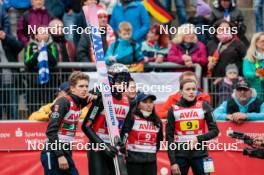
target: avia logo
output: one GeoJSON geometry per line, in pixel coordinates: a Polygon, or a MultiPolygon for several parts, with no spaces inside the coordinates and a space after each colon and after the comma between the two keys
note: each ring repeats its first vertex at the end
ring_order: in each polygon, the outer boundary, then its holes
{"type": "Polygon", "coordinates": [[[181,111],[180,116],[181,120],[183,118],[198,118],[198,114],[197,111],[191,111],[189,112],[182,112],[181,111]]]}
{"type": "Polygon", "coordinates": [[[114,108],[116,116],[117,115],[124,115],[125,117],[126,113],[126,112],[124,108],[122,107],[117,107],[119,108],[114,108]]]}
{"type": "Polygon", "coordinates": [[[71,114],[68,118],[68,120],[78,120],[80,116],[80,114],[76,113],[78,114],[73,114],[75,113],[71,114]]]}
{"type": "Polygon", "coordinates": [[[139,127],[139,129],[148,130],[156,130],[156,127],[154,125],[150,124],[140,124],[139,127]]]}

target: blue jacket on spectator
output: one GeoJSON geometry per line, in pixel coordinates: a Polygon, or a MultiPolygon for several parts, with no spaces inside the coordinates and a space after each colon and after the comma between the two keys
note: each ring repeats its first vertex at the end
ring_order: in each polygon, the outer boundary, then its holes
{"type": "Polygon", "coordinates": [[[149,30],[151,21],[148,13],[143,5],[139,2],[131,2],[127,5],[128,6],[124,8],[120,3],[114,6],[112,14],[110,21],[110,24],[113,29],[117,34],[118,30],[118,26],[121,22],[125,21],[131,23],[133,30],[133,32],[132,39],[139,43],[141,43],[145,38],[149,30]]]}
{"type": "Polygon", "coordinates": [[[223,102],[222,104],[213,111],[214,116],[216,120],[227,120],[226,116],[235,112],[239,112],[246,113],[247,115],[247,121],[253,121],[260,120],[264,120],[264,102],[260,101],[257,97],[256,92],[257,91],[253,90],[253,94],[251,98],[245,106],[241,105],[235,95],[233,94],[231,99],[223,102]],[[238,108],[238,111],[229,112],[231,107],[238,108]],[[229,106],[232,105],[234,106],[229,106]]]}
{"type": "Polygon", "coordinates": [[[16,9],[29,9],[31,6],[31,0],[4,0],[4,3],[3,1],[5,9],[8,9],[12,7],[16,9]]]}
{"type": "Polygon", "coordinates": [[[3,5],[0,3],[0,30],[4,31],[6,34],[9,34],[10,31],[9,26],[9,22],[8,15],[3,5]]]}
{"type": "Polygon", "coordinates": [[[141,51],[139,44],[135,44],[134,49],[131,43],[131,41],[128,41],[121,38],[119,38],[118,41],[112,43],[111,44],[108,49],[105,56],[105,60],[107,65],[110,65],[114,63],[109,60],[110,55],[111,56],[115,56],[116,62],[118,63],[127,64],[131,64],[136,63],[142,60],[143,60],[144,57],[141,51]],[[118,44],[116,47],[115,52],[114,49],[116,42],[118,42],[118,44]],[[135,52],[133,55],[133,49],[135,52]],[[135,58],[132,57],[136,56],[135,57],[135,58]]]}

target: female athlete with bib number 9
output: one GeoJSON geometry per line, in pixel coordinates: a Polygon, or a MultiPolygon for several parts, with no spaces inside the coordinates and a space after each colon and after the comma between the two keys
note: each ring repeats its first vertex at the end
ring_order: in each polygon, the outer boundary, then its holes
{"type": "Polygon", "coordinates": [[[166,130],[166,139],[168,143],[168,155],[170,160],[171,166],[171,170],[173,175],[187,175],[190,167],[191,167],[194,175],[204,175],[210,171],[208,169],[212,170],[213,168],[212,159],[207,159],[208,153],[204,142],[214,138],[218,135],[219,131],[213,117],[212,110],[207,102],[201,101],[196,100],[197,82],[191,79],[187,79],[180,82],[180,90],[182,94],[181,100],[171,107],[168,113],[167,119],[166,130]],[[206,133],[205,127],[207,123],[208,130],[206,133]]]}

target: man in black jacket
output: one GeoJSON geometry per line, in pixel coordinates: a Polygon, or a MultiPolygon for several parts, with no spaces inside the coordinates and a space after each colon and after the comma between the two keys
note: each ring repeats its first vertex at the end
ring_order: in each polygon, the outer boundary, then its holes
{"type": "Polygon", "coordinates": [[[74,175],[78,175],[78,172],[73,161],[72,156],[72,143],[74,139],[77,128],[78,123],[82,108],[87,105],[88,87],[89,80],[89,76],[81,72],[73,72],[69,78],[70,89],[70,93],[66,96],[60,98],[56,101],[52,107],[52,111],[50,115],[50,119],[46,133],[48,140],[45,145],[45,149],[41,152],[41,160],[45,175],[54,175],[52,174],[61,175],[69,174],[74,175]]]}

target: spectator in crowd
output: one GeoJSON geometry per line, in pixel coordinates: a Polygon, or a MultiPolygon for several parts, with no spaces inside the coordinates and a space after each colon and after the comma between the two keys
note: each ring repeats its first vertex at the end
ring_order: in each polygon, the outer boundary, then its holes
{"type": "Polygon", "coordinates": [[[63,15],[64,15],[65,9],[63,0],[45,0],[45,6],[51,18],[57,18],[62,19],[63,15]]]}
{"type": "Polygon", "coordinates": [[[23,13],[31,7],[31,0],[4,0],[3,3],[3,4],[5,8],[8,12],[8,16],[10,25],[10,28],[12,36],[17,37],[17,24],[20,17],[23,13]]]}
{"type": "Polygon", "coordinates": [[[56,92],[56,96],[53,102],[51,103],[49,103],[43,106],[37,111],[34,112],[30,115],[29,120],[48,121],[49,120],[49,116],[51,112],[51,108],[58,98],[66,96],[69,91],[70,88],[69,83],[70,82],[63,82],[59,87],[58,91],[56,92]]]}
{"type": "MultiPolygon", "coordinates": [[[[178,20],[179,25],[181,25],[185,23],[186,23],[187,17],[186,9],[185,5],[185,1],[183,0],[175,0],[176,12],[177,12],[178,20]]],[[[166,9],[170,12],[172,12],[172,8],[171,5],[172,1],[170,0],[164,0],[163,3],[166,9]]]]}
{"type": "Polygon", "coordinates": [[[256,32],[262,32],[263,30],[263,9],[264,1],[262,0],[253,0],[254,6],[255,15],[256,27],[256,32]]]}
{"type": "Polygon", "coordinates": [[[76,51],[74,43],[70,41],[66,40],[65,36],[62,29],[63,29],[64,26],[63,23],[60,19],[53,19],[49,24],[51,36],[53,41],[56,45],[58,49],[58,55],[59,53],[58,62],[74,62],[76,59],[76,51]]]}
{"type": "Polygon", "coordinates": [[[121,0],[121,3],[116,4],[113,9],[112,15],[110,20],[110,24],[115,32],[118,33],[120,23],[125,21],[128,22],[132,25],[133,30],[132,39],[138,43],[141,44],[141,43],[145,38],[149,30],[151,21],[150,22],[150,17],[147,11],[143,5],[139,2],[134,2],[134,0],[121,0]]]}
{"type": "MultiPolygon", "coordinates": [[[[0,102],[1,106],[0,107],[0,120],[2,117],[4,112],[3,110],[5,107],[6,114],[8,119],[17,119],[18,117],[18,94],[16,90],[12,89],[14,86],[14,84],[18,84],[18,77],[13,75],[12,73],[17,71],[13,69],[1,69],[0,86],[0,102]]],[[[23,49],[23,44],[18,41],[9,31],[9,24],[6,10],[3,7],[1,3],[0,6],[0,57],[1,63],[16,62],[18,62],[18,56],[19,52],[23,49]]]]}
{"type": "Polygon", "coordinates": [[[170,49],[167,57],[167,61],[169,62],[173,62],[179,64],[184,65],[188,67],[193,67],[195,63],[196,64],[200,64],[202,67],[206,68],[206,66],[208,62],[207,57],[207,53],[205,45],[202,42],[198,41],[198,39],[195,33],[195,26],[192,24],[185,24],[181,26],[180,26],[178,30],[178,32],[172,42],[172,45],[170,49]]]}
{"type": "Polygon", "coordinates": [[[17,33],[19,41],[21,41],[24,45],[25,46],[28,44],[29,40],[33,33],[34,32],[30,29],[36,29],[40,26],[48,26],[50,19],[51,19],[49,15],[47,10],[45,8],[44,4],[44,0],[31,0],[32,6],[32,8],[27,11],[20,17],[17,28],[17,33]]]}
{"type": "MultiPolygon", "coordinates": [[[[176,104],[181,98],[182,97],[182,93],[179,91],[169,96],[168,98],[159,111],[157,111],[158,116],[162,118],[166,118],[167,117],[167,113],[169,109],[170,109],[172,105],[176,104]]],[[[196,80],[194,81],[198,82],[198,78],[196,77],[195,73],[190,71],[187,71],[182,73],[179,79],[179,82],[185,81],[187,79],[196,80]]],[[[209,94],[205,93],[203,89],[199,88],[198,87],[197,94],[197,100],[202,101],[206,101],[209,105],[211,101],[209,94]]]]}
{"type": "Polygon", "coordinates": [[[264,120],[264,102],[257,98],[257,94],[254,88],[251,88],[249,84],[247,82],[243,81],[239,83],[238,83],[234,92],[231,99],[225,101],[218,107],[214,110],[214,115],[217,120],[228,120],[239,124],[245,122],[245,121],[264,120]]]}
{"type": "MultiPolygon", "coordinates": [[[[195,27],[203,29],[202,28],[208,29],[210,26],[209,27],[209,22],[208,20],[211,14],[211,7],[203,0],[197,0],[196,13],[194,17],[190,17],[188,20],[188,22],[195,25],[195,27]]],[[[197,33],[198,40],[202,42],[206,45],[208,41],[209,37],[209,32],[206,30],[202,31],[201,29],[200,31],[198,30],[199,33],[197,33]]]]}
{"type": "MultiPolygon", "coordinates": [[[[34,112],[30,115],[29,120],[45,121],[49,121],[49,118],[51,113],[51,109],[54,104],[59,98],[64,97],[70,92],[70,86],[68,81],[61,83],[59,87],[57,93],[56,91],[55,96],[56,96],[52,103],[49,103],[43,106],[37,111],[34,112]]],[[[82,111],[80,118],[80,119],[84,119],[88,111],[88,106],[87,106],[83,108],[82,111]]],[[[88,101],[92,101],[95,97],[91,94],[89,94],[90,97],[88,101]]]]}
{"type": "Polygon", "coordinates": [[[106,10],[109,16],[110,17],[112,13],[114,6],[115,5],[117,1],[115,0],[100,0],[100,2],[106,10]]]}
{"type": "Polygon", "coordinates": [[[144,57],[145,62],[151,62],[162,63],[166,57],[168,52],[169,38],[169,36],[164,32],[161,33],[160,30],[160,25],[156,24],[154,24],[150,29],[147,35],[147,40],[142,43],[142,47],[141,49],[145,58],[144,57]]]}
{"type": "MultiPolygon", "coordinates": [[[[62,19],[63,19],[63,23],[65,27],[69,27],[74,26],[75,29],[77,29],[77,28],[81,22],[82,21],[78,21],[78,16],[80,16],[81,12],[81,0],[63,0],[65,11],[65,12],[62,19]]],[[[73,42],[77,44],[78,42],[78,35],[76,31],[71,32],[73,33],[69,33],[65,34],[65,39],[69,41],[73,42]]]]}
{"type": "Polygon", "coordinates": [[[55,94],[53,88],[57,87],[56,83],[56,79],[53,79],[50,74],[50,73],[55,71],[49,68],[56,66],[59,56],[57,47],[48,33],[48,29],[45,27],[38,27],[37,33],[33,37],[25,49],[25,57],[24,61],[28,72],[34,73],[28,77],[27,83],[28,85],[27,100],[30,113],[36,111],[38,104],[43,104],[47,103],[52,99],[51,94],[55,94]],[[29,90],[32,88],[37,88],[34,90],[29,90]],[[37,72],[39,74],[33,74],[37,72]]]}
{"type": "MultiPolygon", "coordinates": [[[[102,38],[103,49],[105,53],[110,45],[110,44],[116,40],[115,37],[114,32],[110,25],[108,23],[108,15],[106,11],[102,8],[100,8],[97,13],[99,22],[99,25],[104,32],[102,32],[101,36],[102,38]]],[[[85,33],[83,33],[80,38],[77,50],[77,57],[78,61],[83,62],[95,62],[95,58],[93,50],[93,47],[90,40],[91,36],[89,34],[85,33]]]]}
{"type": "Polygon", "coordinates": [[[249,42],[247,38],[245,36],[246,30],[246,26],[244,23],[244,18],[241,11],[240,10],[236,5],[236,1],[234,0],[215,0],[213,6],[212,12],[210,17],[209,20],[212,25],[217,21],[221,19],[223,19],[229,22],[232,22],[238,29],[238,36],[243,43],[247,46],[249,46],[249,42]]]}
{"type": "Polygon", "coordinates": [[[257,92],[259,97],[263,100],[264,100],[264,32],[260,32],[253,35],[251,42],[251,44],[248,50],[245,58],[243,61],[243,74],[245,78],[246,79],[247,79],[251,86],[256,89],[257,92]]]}
{"type": "Polygon", "coordinates": [[[232,31],[236,30],[233,25],[229,22],[224,20],[220,20],[215,23],[214,27],[217,31],[214,35],[212,40],[208,42],[207,47],[209,57],[208,60],[209,60],[208,67],[208,76],[217,77],[224,77],[225,75],[225,70],[227,65],[235,63],[239,70],[239,75],[242,75],[242,67],[243,57],[245,56],[246,52],[246,48],[244,44],[232,34],[232,31]]]}
{"type": "Polygon", "coordinates": [[[119,37],[117,41],[111,44],[109,48],[106,53],[105,60],[107,65],[110,65],[114,63],[119,63],[127,65],[128,67],[133,64],[139,64],[143,61],[144,57],[141,51],[140,45],[136,43],[132,41],[131,42],[132,28],[132,27],[130,23],[126,22],[121,22],[119,25],[119,29],[118,33],[119,37]]]}
{"type": "Polygon", "coordinates": [[[218,98],[218,105],[222,104],[224,100],[225,101],[228,100],[231,96],[235,87],[238,82],[243,80],[243,78],[238,75],[238,69],[236,65],[234,64],[229,64],[226,68],[226,76],[222,78],[217,79],[214,83],[214,84],[217,88],[218,98]]]}

